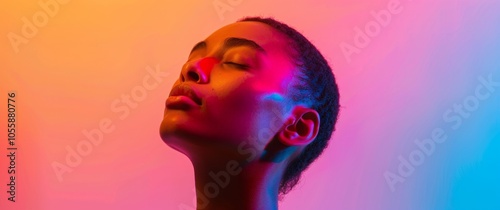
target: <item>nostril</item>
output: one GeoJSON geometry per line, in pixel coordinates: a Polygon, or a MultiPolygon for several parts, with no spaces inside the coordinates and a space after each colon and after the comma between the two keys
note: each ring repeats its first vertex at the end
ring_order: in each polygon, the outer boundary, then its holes
{"type": "Polygon", "coordinates": [[[187,75],[190,80],[198,82],[199,80],[200,79],[198,74],[192,71],[188,72],[188,75],[187,75]]]}
{"type": "Polygon", "coordinates": [[[183,74],[181,72],[180,77],[181,82],[185,82],[185,79],[183,74]]]}

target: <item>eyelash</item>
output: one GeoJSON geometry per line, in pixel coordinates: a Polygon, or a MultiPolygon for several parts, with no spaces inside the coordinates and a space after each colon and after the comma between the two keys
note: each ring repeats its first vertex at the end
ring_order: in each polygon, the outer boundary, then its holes
{"type": "Polygon", "coordinates": [[[225,62],[222,64],[226,64],[233,65],[241,69],[248,69],[249,67],[249,66],[242,64],[240,64],[232,62],[225,62]]]}

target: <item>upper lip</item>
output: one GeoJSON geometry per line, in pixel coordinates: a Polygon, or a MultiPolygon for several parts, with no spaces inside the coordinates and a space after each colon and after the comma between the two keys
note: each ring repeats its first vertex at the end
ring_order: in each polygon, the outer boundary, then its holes
{"type": "Polygon", "coordinates": [[[185,96],[189,98],[195,102],[196,104],[201,105],[201,99],[195,90],[190,86],[185,84],[181,84],[181,85],[174,86],[171,91],[169,96],[185,96]]]}

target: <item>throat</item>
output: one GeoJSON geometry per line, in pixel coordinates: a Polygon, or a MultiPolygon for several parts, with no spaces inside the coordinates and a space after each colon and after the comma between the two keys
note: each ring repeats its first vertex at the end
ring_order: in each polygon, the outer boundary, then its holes
{"type": "Polygon", "coordinates": [[[197,210],[233,209],[250,210],[256,209],[263,210],[277,210],[278,190],[282,174],[275,164],[271,163],[251,163],[244,165],[234,161],[228,161],[224,164],[216,164],[221,167],[216,167],[212,164],[207,165],[206,163],[194,164],[195,172],[195,179],[197,202],[197,210]]]}

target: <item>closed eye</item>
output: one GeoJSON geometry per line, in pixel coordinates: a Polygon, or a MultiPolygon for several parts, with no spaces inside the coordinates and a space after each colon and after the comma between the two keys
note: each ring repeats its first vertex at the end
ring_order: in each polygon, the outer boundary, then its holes
{"type": "Polygon", "coordinates": [[[237,68],[244,69],[248,69],[249,67],[248,65],[236,63],[234,62],[224,62],[224,64],[233,65],[231,66],[236,66],[237,68]]]}

